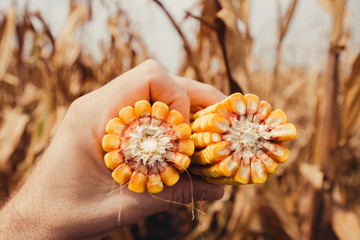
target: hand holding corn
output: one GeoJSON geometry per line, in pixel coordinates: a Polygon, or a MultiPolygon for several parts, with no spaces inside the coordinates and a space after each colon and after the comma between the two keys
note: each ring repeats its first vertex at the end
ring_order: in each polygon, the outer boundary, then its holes
{"type": "MultiPolygon", "coordinates": [[[[168,161],[160,165],[155,161],[157,167],[147,172],[142,166],[150,161],[139,160],[138,168],[130,174],[124,175],[126,179],[118,178],[117,171],[113,174],[115,181],[122,183],[129,179],[129,188],[138,192],[146,190],[138,186],[145,186],[149,192],[161,192],[156,195],[161,198],[186,203],[191,202],[190,181],[184,173],[179,179],[178,175],[189,163],[187,156],[191,153],[182,146],[188,146],[188,129],[190,110],[190,100],[194,105],[206,107],[222,100],[226,97],[213,87],[190,80],[168,75],[158,63],[150,60],[125,73],[105,86],[76,100],[70,107],[60,128],[46,151],[22,188],[0,211],[0,235],[6,239],[87,239],[93,237],[101,238],[103,234],[118,227],[118,215],[120,211],[122,225],[139,221],[152,214],[169,209],[170,204],[154,198],[147,192],[140,194],[124,189],[112,191],[114,180],[104,162],[104,155],[101,145],[107,121],[117,115],[119,110],[137,103],[134,110],[127,108],[120,123],[125,126],[128,116],[141,116],[142,125],[149,119],[149,112],[154,113],[168,134],[169,139],[159,138],[165,149],[173,144],[173,154],[167,155],[168,161]],[[165,107],[160,103],[151,106],[145,101],[137,102],[144,99],[150,102],[162,102],[169,107],[167,114],[161,114],[165,107]],[[179,113],[184,117],[180,124],[179,113]],[[148,185],[141,185],[145,178],[148,185]],[[174,174],[167,174],[170,169],[174,174]]],[[[194,200],[215,200],[221,198],[224,189],[193,177],[194,200]]],[[[110,143],[108,150],[107,166],[116,170],[122,163],[123,159],[117,157],[110,143]]],[[[106,128],[109,134],[118,133],[122,126],[115,121],[106,128]]],[[[154,150],[152,142],[136,145],[149,154],[154,150]]],[[[143,136],[157,128],[156,123],[142,128],[143,136]]],[[[137,149],[129,147],[129,154],[136,153],[137,149]]],[[[140,137],[128,132],[133,137],[132,142],[140,137]]]]}

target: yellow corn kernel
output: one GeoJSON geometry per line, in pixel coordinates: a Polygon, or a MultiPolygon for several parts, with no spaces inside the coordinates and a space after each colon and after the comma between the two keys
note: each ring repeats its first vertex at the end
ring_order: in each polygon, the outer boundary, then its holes
{"type": "Polygon", "coordinates": [[[276,161],[275,161],[264,153],[261,157],[261,159],[265,166],[268,173],[271,174],[275,172],[278,167],[278,165],[276,161]]]}
{"type": "Polygon", "coordinates": [[[161,177],[159,174],[150,174],[148,177],[147,188],[148,192],[153,193],[158,193],[162,191],[164,187],[163,184],[161,177]]]}
{"type": "Polygon", "coordinates": [[[253,119],[254,114],[257,112],[259,105],[259,100],[258,96],[257,96],[253,94],[246,94],[244,97],[246,101],[247,113],[247,119],[250,121],[254,120],[253,119]]]}
{"type": "Polygon", "coordinates": [[[250,171],[251,177],[251,181],[254,183],[262,183],[266,182],[267,178],[267,172],[264,163],[259,159],[255,156],[253,156],[251,162],[251,167],[250,171]]]}
{"type": "Polygon", "coordinates": [[[119,113],[119,119],[125,124],[129,124],[138,118],[137,117],[134,107],[128,106],[123,108],[122,108],[119,113]]]}
{"type": "Polygon", "coordinates": [[[119,149],[120,143],[121,145],[120,137],[116,135],[112,134],[108,134],[103,137],[102,144],[103,150],[107,152],[111,152],[111,151],[119,149]]]}
{"type": "Polygon", "coordinates": [[[182,123],[178,125],[174,128],[174,135],[180,140],[189,139],[191,135],[191,129],[189,125],[185,123],[182,123]]]}
{"type": "Polygon", "coordinates": [[[274,126],[286,123],[287,121],[287,117],[285,113],[280,109],[275,109],[277,110],[272,111],[266,120],[265,123],[270,126],[274,126]]]}
{"type": "Polygon", "coordinates": [[[261,123],[266,120],[266,119],[270,113],[272,108],[270,104],[267,102],[263,100],[261,100],[259,104],[259,107],[256,114],[254,115],[253,120],[254,123],[261,123]]]}
{"type": "Polygon", "coordinates": [[[220,171],[219,166],[220,165],[214,164],[212,165],[208,165],[204,166],[203,170],[202,170],[204,175],[206,176],[213,177],[220,177],[224,176],[222,172],[220,171]],[[205,171],[209,173],[205,174],[205,171]]]}
{"type": "Polygon", "coordinates": [[[187,155],[187,156],[191,156],[194,152],[195,148],[194,142],[190,139],[185,139],[187,140],[183,140],[179,142],[178,146],[178,150],[179,152],[187,155]]]}
{"type": "Polygon", "coordinates": [[[139,100],[141,101],[137,101],[134,106],[136,114],[139,118],[142,117],[150,116],[151,114],[151,107],[150,103],[146,100],[139,100]]]}
{"type": "Polygon", "coordinates": [[[223,175],[219,170],[217,165],[202,165],[192,164],[189,169],[189,171],[193,174],[198,175],[204,177],[208,177],[217,178],[223,176],[223,175]]]}
{"type": "Polygon", "coordinates": [[[227,117],[231,114],[230,113],[227,106],[226,107],[226,103],[222,101],[215,105],[215,107],[213,111],[211,112],[216,113],[217,113],[221,115],[226,118],[227,117]]]}
{"type": "Polygon", "coordinates": [[[201,110],[200,110],[195,113],[194,112],[191,116],[191,119],[194,120],[203,116],[209,113],[204,111],[208,108],[206,108],[201,110]]]}
{"type": "Polygon", "coordinates": [[[171,110],[168,114],[166,118],[165,117],[165,122],[169,123],[172,126],[176,126],[183,122],[183,117],[181,113],[175,110],[171,110]]]}
{"type": "Polygon", "coordinates": [[[154,118],[160,120],[164,120],[166,117],[169,111],[169,107],[164,103],[160,102],[155,102],[152,106],[152,111],[151,115],[153,119],[154,118]]]}
{"type": "Polygon", "coordinates": [[[209,114],[204,116],[203,116],[195,120],[192,125],[192,129],[194,132],[209,131],[223,133],[227,131],[229,127],[229,123],[226,118],[218,114],[209,114]]]}
{"type": "Polygon", "coordinates": [[[129,180],[132,174],[132,171],[129,166],[125,163],[123,163],[112,172],[112,176],[114,180],[118,183],[122,185],[127,183],[129,180]]]}
{"type": "Polygon", "coordinates": [[[193,119],[195,119],[211,113],[215,113],[216,111],[217,106],[221,103],[219,102],[217,103],[212,105],[195,113],[193,116],[193,119]]]}
{"type": "Polygon", "coordinates": [[[240,161],[240,164],[238,169],[234,177],[234,180],[237,182],[244,184],[248,184],[250,180],[250,158],[246,156],[247,157],[243,157],[240,161]]]}
{"type": "Polygon", "coordinates": [[[221,178],[213,177],[203,177],[207,182],[219,185],[237,185],[242,182],[235,181],[235,177],[219,177],[221,178]]]}
{"type": "Polygon", "coordinates": [[[107,124],[105,129],[108,134],[114,134],[121,135],[121,134],[125,127],[121,122],[119,118],[112,118],[107,124]]]}
{"type": "Polygon", "coordinates": [[[176,154],[172,154],[172,155],[169,159],[171,163],[171,165],[175,167],[175,168],[179,170],[179,172],[182,172],[189,167],[191,161],[189,157],[188,156],[181,153],[174,153],[176,154]]]}
{"type": "Polygon", "coordinates": [[[224,176],[229,177],[234,175],[238,169],[240,164],[240,160],[233,157],[233,156],[229,156],[215,164],[213,165],[217,165],[219,170],[222,174],[222,176],[224,176]]]}
{"type": "Polygon", "coordinates": [[[233,156],[229,156],[224,159],[212,165],[204,165],[206,166],[193,164],[189,171],[197,175],[211,177],[221,177],[225,176],[226,177],[230,177],[234,175],[238,169],[240,162],[238,159],[234,159],[233,156]]]}
{"type": "Polygon", "coordinates": [[[164,164],[165,166],[160,165],[158,166],[160,173],[161,178],[166,186],[171,186],[177,183],[180,177],[178,171],[173,167],[169,165],[164,164]]]}
{"type": "Polygon", "coordinates": [[[198,132],[200,133],[195,133],[191,135],[191,138],[194,142],[196,148],[204,148],[210,144],[219,142],[223,139],[222,138],[220,133],[212,132],[198,132]]]}
{"type": "Polygon", "coordinates": [[[211,113],[217,113],[225,117],[228,117],[232,111],[227,102],[228,99],[224,99],[224,100],[210,106],[197,112],[193,115],[193,119],[195,119],[211,113]]]}
{"type": "Polygon", "coordinates": [[[286,123],[274,127],[271,131],[271,139],[273,140],[282,141],[286,141],[291,140],[296,137],[296,129],[294,125],[290,123],[286,123]]]}
{"type": "Polygon", "coordinates": [[[244,97],[241,93],[235,93],[231,95],[226,99],[226,102],[229,107],[229,111],[230,110],[234,113],[240,115],[245,115],[246,113],[246,101],[244,97]]]}
{"type": "Polygon", "coordinates": [[[290,152],[288,148],[281,144],[274,143],[270,142],[265,142],[263,145],[266,151],[267,150],[266,152],[270,157],[279,162],[282,163],[286,161],[287,161],[290,152]]]}
{"type": "MultiPolygon", "coordinates": [[[[130,178],[128,186],[128,189],[132,191],[137,193],[141,193],[145,191],[146,189],[146,185],[148,177],[147,170],[147,168],[145,172],[143,169],[139,168],[139,169],[133,172],[130,178]]],[[[144,167],[143,165],[142,167],[144,167]]]]}
{"type": "Polygon", "coordinates": [[[212,144],[200,151],[195,152],[193,156],[193,162],[199,164],[209,164],[217,162],[222,159],[226,157],[230,154],[230,150],[228,148],[228,142],[224,141],[218,143],[212,144]]]}
{"type": "Polygon", "coordinates": [[[120,151],[121,150],[115,150],[105,154],[104,159],[106,165],[109,169],[113,170],[118,167],[118,166],[124,162],[123,156],[122,155],[120,151]]]}

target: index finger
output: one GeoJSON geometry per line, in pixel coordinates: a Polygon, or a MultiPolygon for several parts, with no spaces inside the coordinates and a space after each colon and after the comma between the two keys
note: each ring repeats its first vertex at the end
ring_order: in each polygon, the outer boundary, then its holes
{"type": "Polygon", "coordinates": [[[226,95],[214,87],[208,84],[201,83],[184,77],[175,76],[171,76],[175,81],[176,83],[182,87],[182,88],[187,94],[190,100],[191,106],[192,107],[201,108],[205,108],[220,101],[221,101],[226,98],[226,95]]]}

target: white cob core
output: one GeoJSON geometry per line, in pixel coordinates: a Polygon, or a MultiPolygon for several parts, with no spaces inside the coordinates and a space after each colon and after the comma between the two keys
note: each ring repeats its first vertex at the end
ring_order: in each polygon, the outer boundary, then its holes
{"type": "Polygon", "coordinates": [[[234,156],[239,159],[243,156],[254,156],[258,150],[263,149],[262,145],[264,141],[268,140],[270,138],[270,134],[267,132],[268,126],[251,122],[243,116],[238,119],[234,118],[230,121],[231,125],[228,130],[229,133],[223,136],[224,140],[231,142],[230,149],[234,151],[234,156]]]}
{"type": "Polygon", "coordinates": [[[121,147],[126,160],[132,160],[137,163],[150,167],[154,166],[158,163],[164,162],[167,151],[171,151],[173,147],[169,133],[167,129],[162,126],[154,126],[147,124],[141,124],[134,129],[122,143],[121,147]]]}
{"type": "Polygon", "coordinates": [[[144,141],[140,143],[140,149],[145,153],[150,154],[155,153],[158,147],[158,141],[155,140],[157,139],[150,138],[152,137],[148,138],[144,140],[144,141]]]}

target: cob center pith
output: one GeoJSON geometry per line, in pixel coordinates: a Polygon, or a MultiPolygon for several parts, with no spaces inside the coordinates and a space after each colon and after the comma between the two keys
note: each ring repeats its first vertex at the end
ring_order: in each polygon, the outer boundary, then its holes
{"type": "Polygon", "coordinates": [[[166,128],[162,126],[152,126],[150,123],[137,126],[133,131],[128,134],[128,138],[125,138],[121,144],[121,148],[123,149],[123,154],[127,160],[132,159],[139,164],[147,165],[148,167],[152,167],[162,162],[165,158],[166,152],[171,150],[175,146],[172,142],[172,138],[166,128]]]}
{"type": "Polygon", "coordinates": [[[230,143],[229,148],[232,151],[234,151],[234,157],[239,158],[244,155],[251,155],[255,154],[258,149],[261,148],[261,145],[266,138],[267,132],[266,133],[267,125],[260,125],[250,122],[243,116],[238,119],[233,115],[230,119],[230,126],[228,129],[229,133],[224,135],[223,138],[226,141],[230,143]]]}

